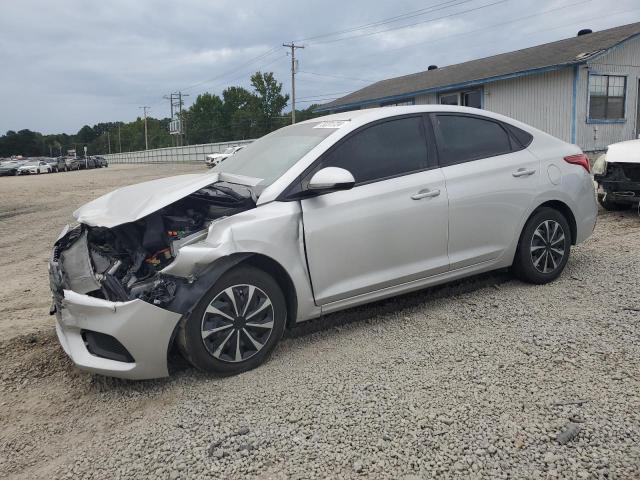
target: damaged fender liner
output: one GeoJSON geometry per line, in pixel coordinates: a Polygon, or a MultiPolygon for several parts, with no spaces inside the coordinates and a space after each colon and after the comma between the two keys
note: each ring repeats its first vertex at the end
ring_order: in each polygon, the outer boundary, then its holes
{"type": "Polygon", "coordinates": [[[215,283],[224,273],[254,254],[248,253],[238,253],[226,257],[222,257],[207,268],[193,281],[189,281],[183,278],[171,277],[176,283],[176,292],[171,301],[162,307],[175,313],[178,313],[183,315],[188,313],[195,307],[202,297],[215,283]]]}

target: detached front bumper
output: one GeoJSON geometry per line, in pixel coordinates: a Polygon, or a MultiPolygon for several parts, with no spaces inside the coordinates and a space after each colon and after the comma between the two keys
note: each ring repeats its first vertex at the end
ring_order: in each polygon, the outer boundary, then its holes
{"type": "Polygon", "coordinates": [[[63,298],[55,300],[57,322],[56,329],[59,340],[66,353],[79,368],[92,372],[127,379],[147,379],[168,376],[167,356],[172,335],[181,315],[152,305],[141,300],[134,300],[126,302],[112,302],[77,293],[70,290],[63,290],[63,298]],[[123,358],[122,346],[130,356],[123,358]],[[107,336],[111,337],[118,342],[110,341],[107,336]],[[111,359],[120,356],[121,360],[111,359]]]}

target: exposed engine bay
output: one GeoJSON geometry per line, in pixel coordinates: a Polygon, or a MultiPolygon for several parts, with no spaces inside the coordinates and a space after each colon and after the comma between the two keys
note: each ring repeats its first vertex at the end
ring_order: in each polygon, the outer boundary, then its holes
{"type": "Polygon", "coordinates": [[[257,199],[251,187],[223,182],[215,182],[141,219],[109,228],[81,224],[69,231],[56,242],[53,257],[56,268],[52,273],[52,290],[55,284],[58,290],[64,286],[76,292],[107,300],[120,302],[138,299],[160,306],[168,304],[176,293],[177,279],[160,272],[175,259],[181,246],[206,239],[209,225],[215,220],[255,208],[257,199]]]}

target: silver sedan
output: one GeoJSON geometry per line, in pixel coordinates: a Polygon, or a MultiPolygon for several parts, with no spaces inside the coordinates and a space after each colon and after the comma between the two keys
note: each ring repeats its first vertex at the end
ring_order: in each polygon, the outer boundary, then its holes
{"type": "Polygon", "coordinates": [[[523,281],[542,285],[557,278],[566,266],[572,246],[584,241],[594,229],[597,210],[594,188],[587,158],[579,148],[512,119],[478,109],[427,105],[352,111],[314,119],[275,131],[251,144],[205,174],[184,175],[122,188],[86,204],[74,213],[78,225],[64,230],[54,247],[50,265],[50,280],[59,341],[78,367],[103,374],[136,379],[168,376],[167,352],[175,345],[196,368],[225,376],[254,368],[265,360],[287,328],[328,313],[491,270],[509,267],[523,281]]]}

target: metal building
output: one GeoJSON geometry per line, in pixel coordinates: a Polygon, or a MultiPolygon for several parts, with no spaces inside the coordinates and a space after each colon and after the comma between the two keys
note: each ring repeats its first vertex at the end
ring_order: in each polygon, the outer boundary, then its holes
{"type": "Polygon", "coordinates": [[[637,138],[640,134],[640,22],[597,32],[583,30],[575,37],[503,54],[440,68],[432,66],[426,71],[377,82],[318,108],[322,113],[392,105],[430,104],[438,103],[470,106],[489,110],[515,118],[572,143],[576,143],[585,151],[604,150],[610,143],[637,138]]]}

